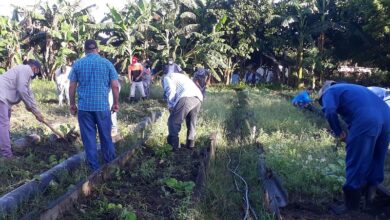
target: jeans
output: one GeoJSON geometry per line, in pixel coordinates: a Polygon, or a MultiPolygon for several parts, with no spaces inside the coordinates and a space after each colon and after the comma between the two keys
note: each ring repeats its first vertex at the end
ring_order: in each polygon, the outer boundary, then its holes
{"type": "Polygon", "coordinates": [[[141,95],[141,97],[145,98],[143,97],[145,97],[144,86],[142,81],[138,82],[132,82],[130,90],[130,97],[135,97],[135,92],[136,88],[140,91],[141,95]]]}
{"type": "Polygon", "coordinates": [[[0,101],[0,155],[4,157],[11,157],[13,156],[11,148],[10,135],[10,121],[11,111],[10,107],[6,104],[0,101]]]}
{"type": "Polygon", "coordinates": [[[94,170],[100,169],[99,168],[98,153],[97,149],[96,132],[98,130],[101,145],[101,149],[105,162],[107,163],[111,161],[115,158],[115,151],[111,136],[111,128],[112,124],[110,111],[98,111],[96,112],[84,111],[78,110],[78,118],[80,129],[81,136],[83,144],[85,149],[87,161],[90,166],[94,170]]]}

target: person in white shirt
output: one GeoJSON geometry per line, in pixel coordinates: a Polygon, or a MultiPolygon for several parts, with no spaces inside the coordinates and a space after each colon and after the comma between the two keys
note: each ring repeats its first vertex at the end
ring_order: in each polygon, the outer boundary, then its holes
{"type": "Polygon", "coordinates": [[[26,65],[18,65],[12,68],[0,76],[0,155],[6,158],[12,158],[13,154],[11,148],[10,133],[10,124],[11,110],[12,106],[17,104],[21,101],[23,101],[25,105],[27,110],[33,113],[38,121],[43,122],[44,118],[43,116],[37,108],[35,100],[31,91],[30,86],[31,80],[40,74],[40,68],[41,66],[39,62],[35,60],[28,60],[26,65]]]}
{"type": "Polygon", "coordinates": [[[169,134],[167,138],[168,144],[170,144],[175,152],[179,147],[179,139],[178,135],[181,129],[181,125],[184,120],[186,121],[187,129],[187,134],[186,147],[191,148],[195,148],[195,130],[197,118],[203,100],[203,96],[200,90],[190,78],[183,74],[177,73],[170,73],[165,76],[163,80],[164,96],[168,102],[168,106],[170,113],[168,121],[168,126],[169,134]]]}

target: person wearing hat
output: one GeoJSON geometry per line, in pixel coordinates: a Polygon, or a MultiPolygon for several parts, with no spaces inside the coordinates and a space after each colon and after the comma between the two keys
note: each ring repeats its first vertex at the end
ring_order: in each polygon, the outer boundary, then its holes
{"type": "Polygon", "coordinates": [[[319,101],[322,106],[326,118],[335,136],[346,142],[346,181],[343,187],[344,197],[344,204],[340,205],[335,204],[330,207],[335,214],[343,214],[351,210],[358,210],[361,197],[363,194],[366,200],[366,204],[371,204],[375,195],[375,188],[384,180],[384,162],[390,138],[390,112],[388,107],[385,102],[365,87],[359,85],[343,83],[336,83],[333,81],[327,81],[319,92],[319,101]],[[348,126],[348,133],[342,130],[338,117],[339,113],[348,126]]]}
{"type": "Polygon", "coordinates": [[[138,62],[138,60],[136,56],[133,56],[131,65],[129,65],[128,70],[128,74],[129,80],[131,84],[130,93],[130,98],[129,96],[130,102],[133,102],[135,99],[135,93],[136,87],[140,92],[143,100],[144,98],[145,100],[146,96],[144,90],[143,79],[142,75],[143,77],[144,68],[142,64],[138,62]]]}
{"type": "Polygon", "coordinates": [[[175,63],[172,57],[171,56],[168,60],[168,64],[166,66],[165,64],[164,70],[164,74],[175,73],[181,73],[182,71],[181,67],[175,63]]]}
{"type": "Polygon", "coordinates": [[[36,78],[36,76],[40,75],[40,70],[41,66],[39,61],[30,59],[31,60],[27,60],[26,65],[18,65],[12,68],[0,76],[0,156],[7,158],[12,158],[13,154],[11,148],[10,133],[10,124],[11,110],[12,106],[17,104],[21,101],[23,101],[25,105],[27,110],[33,113],[38,121],[43,122],[44,120],[43,116],[37,108],[36,102],[30,89],[30,84],[32,79],[36,78]]]}
{"type": "Polygon", "coordinates": [[[73,116],[77,113],[82,141],[85,149],[87,161],[93,170],[99,169],[98,155],[96,139],[96,128],[98,130],[101,148],[105,162],[111,162],[115,157],[115,149],[112,141],[111,132],[112,125],[111,116],[111,112],[118,112],[119,108],[119,94],[118,75],[112,63],[98,54],[99,50],[95,40],[86,40],[84,47],[86,55],[74,63],[69,76],[70,84],[69,90],[70,102],[70,111],[73,116]],[[112,89],[113,99],[113,104],[110,111],[109,96],[110,87],[112,89]],[[78,101],[77,106],[75,101],[76,87],[78,95],[78,101]]]}

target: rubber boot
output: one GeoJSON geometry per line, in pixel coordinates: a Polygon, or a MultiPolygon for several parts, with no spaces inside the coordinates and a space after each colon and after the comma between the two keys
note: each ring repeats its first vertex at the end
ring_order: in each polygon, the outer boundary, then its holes
{"type": "Polygon", "coordinates": [[[179,138],[177,137],[172,136],[168,136],[167,139],[168,144],[172,146],[172,150],[175,151],[176,151],[180,148],[179,143],[179,138]]]}
{"type": "Polygon", "coordinates": [[[186,148],[193,149],[195,148],[195,141],[193,140],[187,140],[186,143],[186,148]]]}
{"type": "Polygon", "coordinates": [[[130,99],[130,103],[135,103],[135,98],[133,97],[128,98],[130,99]]]}
{"type": "Polygon", "coordinates": [[[338,215],[342,215],[347,213],[351,211],[354,211],[359,210],[360,201],[361,195],[360,189],[344,189],[344,203],[342,204],[332,204],[330,207],[330,208],[334,214],[338,215]]]}
{"type": "Polygon", "coordinates": [[[365,198],[365,202],[364,207],[365,210],[369,210],[373,208],[374,207],[373,203],[376,196],[377,186],[367,184],[363,189],[363,194],[365,198]]]}

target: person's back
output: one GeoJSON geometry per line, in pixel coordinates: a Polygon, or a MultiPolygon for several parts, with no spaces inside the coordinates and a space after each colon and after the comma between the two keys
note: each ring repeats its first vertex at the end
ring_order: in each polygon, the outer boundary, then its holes
{"type": "Polygon", "coordinates": [[[99,56],[101,55],[90,53],[83,57],[74,63],[73,70],[76,74],[78,85],[77,89],[79,97],[78,108],[84,111],[105,111],[110,109],[108,99],[108,95],[110,88],[110,83],[112,79],[112,76],[114,69],[110,67],[113,65],[106,59],[99,56]]]}
{"type": "Polygon", "coordinates": [[[202,102],[203,100],[203,96],[200,90],[196,85],[190,78],[183,74],[177,73],[170,73],[165,76],[163,80],[164,94],[165,98],[167,98],[169,102],[170,107],[172,107],[178,102],[180,98],[185,97],[198,97],[202,102]]]}
{"type": "Polygon", "coordinates": [[[194,74],[194,78],[193,76],[195,82],[197,82],[200,87],[201,91],[203,89],[205,89],[207,82],[208,73],[207,70],[203,68],[199,68],[194,74]]]}
{"type": "Polygon", "coordinates": [[[0,75],[0,86],[1,90],[0,95],[0,101],[2,101],[5,103],[16,104],[22,100],[22,98],[19,93],[18,91],[19,81],[31,82],[31,77],[33,73],[31,69],[28,65],[17,65],[6,72],[0,75]]]}
{"type": "Polygon", "coordinates": [[[374,86],[369,86],[371,87],[366,87],[375,94],[382,99],[384,99],[388,94],[387,90],[385,88],[374,86]]]}
{"type": "Polygon", "coordinates": [[[306,90],[299,92],[292,100],[292,104],[296,105],[300,103],[303,104],[308,104],[312,102],[312,98],[311,100],[310,95],[307,90],[306,90]]]}
{"type": "Polygon", "coordinates": [[[337,84],[330,87],[323,96],[324,110],[325,114],[328,112],[337,111],[351,128],[350,132],[356,135],[361,134],[377,127],[377,125],[383,125],[383,129],[386,131],[390,131],[390,112],[388,107],[385,102],[365,87],[363,86],[351,84],[343,84],[337,84]]]}

